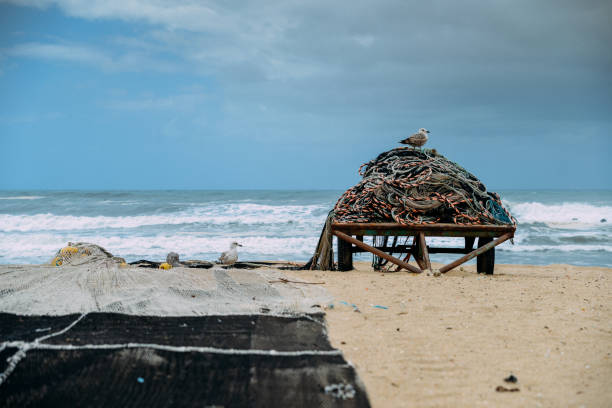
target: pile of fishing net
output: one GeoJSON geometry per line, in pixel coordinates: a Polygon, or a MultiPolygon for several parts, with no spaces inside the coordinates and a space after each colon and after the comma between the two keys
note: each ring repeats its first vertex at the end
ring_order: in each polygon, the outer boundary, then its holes
{"type": "Polygon", "coordinates": [[[363,179],[343,194],[329,214],[312,258],[301,269],[311,269],[333,270],[333,246],[331,230],[331,222],[363,223],[386,222],[394,222],[402,224],[427,224],[446,223],[468,225],[516,225],[516,220],[503,206],[499,196],[495,193],[489,192],[481,181],[459,165],[447,159],[434,150],[416,150],[411,148],[401,147],[382,153],[375,159],[361,166],[359,172],[363,179]]]}
{"type": "Polygon", "coordinates": [[[498,195],[488,191],[480,180],[457,164],[447,159],[433,150],[421,151],[409,148],[397,148],[381,154],[375,159],[361,166],[359,171],[363,178],[359,183],[345,192],[338,201],[333,211],[334,222],[396,222],[402,224],[431,224],[435,223],[511,225],[517,223],[509,212],[504,208],[498,195]]]}
{"type": "Polygon", "coordinates": [[[60,266],[70,265],[75,266],[86,264],[99,263],[114,263],[120,265],[125,265],[125,261],[123,258],[114,256],[108,251],[101,246],[89,243],[81,242],[75,243],[69,242],[67,246],[62,248],[57,251],[54,257],[50,262],[51,265],[60,266]]]}

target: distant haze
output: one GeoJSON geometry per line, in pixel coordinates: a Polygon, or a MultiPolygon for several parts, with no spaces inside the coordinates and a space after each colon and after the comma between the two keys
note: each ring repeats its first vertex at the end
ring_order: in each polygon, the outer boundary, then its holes
{"type": "Polygon", "coordinates": [[[424,127],[432,131],[426,147],[435,149],[477,175],[492,189],[612,189],[612,51],[612,1],[526,0],[464,1],[228,1],[62,0],[0,1],[0,189],[343,189],[357,182],[359,165],[398,145],[398,141],[424,127]]]}

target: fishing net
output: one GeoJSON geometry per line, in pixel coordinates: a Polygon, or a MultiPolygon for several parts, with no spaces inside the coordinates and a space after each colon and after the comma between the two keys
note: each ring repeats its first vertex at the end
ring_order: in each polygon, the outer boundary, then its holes
{"type": "Polygon", "coordinates": [[[277,269],[263,265],[256,270],[177,266],[167,270],[126,265],[115,260],[112,254],[93,244],[72,244],[55,254],[62,260],[60,266],[50,265],[0,265],[0,406],[5,407],[73,406],[103,407],[114,406],[166,407],[171,405],[188,407],[215,406],[369,407],[367,393],[355,370],[329,342],[321,306],[333,300],[317,282],[290,281],[277,269]]]}
{"type": "Polygon", "coordinates": [[[457,164],[447,159],[433,150],[420,151],[408,148],[397,148],[381,154],[375,159],[361,166],[359,171],[363,178],[359,183],[345,192],[336,203],[334,210],[334,222],[396,222],[402,224],[427,224],[442,223],[465,224],[515,224],[515,220],[503,206],[497,193],[489,192],[480,180],[457,164]]]}
{"type": "Polygon", "coordinates": [[[88,313],[57,316],[23,315],[0,313],[0,400],[3,407],[73,406],[102,407],[116,406],[181,407],[231,406],[267,407],[280,406],[303,407],[370,407],[366,391],[355,370],[329,342],[322,313],[297,316],[234,315],[198,316],[135,316],[113,313],[88,313]]]}
{"type": "Polygon", "coordinates": [[[98,245],[83,242],[75,243],[69,242],[67,246],[58,250],[54,257],[49,263],[54,266],[66,266],[70,265],[75,266],[87,264],[101,263],[118,264],[125,264],[124,258],[113,256],[109,251],[98,245]]]}
{"type": "MultiPolygon", "coordinates": [[[[481,181],[462,167],[433,150],[419,150],[402,147],[382,153],[375,159],[362,165],[359,170],[362,180],[356,185],[347,190],[339,199],[327,219],[313,257],[302,269],[334,270],[331,222],[361,223],[394,222],[405,225],[412,224],[431,224],[446,223],[462,225],[516,225],[516,220],[504,207],[498,194],[488,191],[481,181]]],[[[380,259],[374,257],[375,268],[379,267],[380,259]]],[[[387,245],[387,236],[382,244],[387,245]]]]}
{"type": "Polygon", "coordinates": [[[290,315],[319,312],[322,305],[331,300],[330,295],[318,285],[283,283],[284,276],[280,270],[263,268],[257,270],[212,268],[207,269],[176,267],[169,270],[123,266],[112,261],[79,265],[64,265],[60,267],[44,265],[0,265],[0,311],[23,314],[60,315],[72,313],[107,312],[144,316],[165,316],[251,314],[290,315]]]}

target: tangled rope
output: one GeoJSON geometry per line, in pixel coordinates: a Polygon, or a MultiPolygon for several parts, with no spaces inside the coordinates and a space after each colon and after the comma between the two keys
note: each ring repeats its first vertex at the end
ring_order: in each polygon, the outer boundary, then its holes
{"type": "MultiPolygon", "coordinates": [[[[465,169],[432,150],[421,151],[402,147],[382,153],[375,159],[361,166],[358,173],[364,178],[356,185],[345,192],[340,198],[328,216],[313,257],[301,269],[334,270],[331,226],[332,222],[368,223],[373,222],[396,222],[402,224],[425,224],[448,223],[467,225],[485,224],[508,225],[516,225],[516,219],[503,207],[499,195],[487,191],[483,183],[465,169]]],[[[375,267],[380,267],[380,260],[374,257],[375,267]]],[[[386,246],[388,237],[383,237],[383,241],[378,243],[386,246]]],[[[397,237],[394,238],[393,247],[397,242],[397,237]]]]}
{"type": "Polygon", "coordinates": [[[333,211],[335,222],[396,222],[402,224],[423,224],[448,223],[468,225],[479,224],[516,224],[516,221],[503,206],[497,193],[488,192],[482,182],[460,166],[432,150],[421,151],[402,147],[382,153],[375,159],[361,166],[359,172],[364,178],[356,185],[345,192],[337,202],[333,211]]]}

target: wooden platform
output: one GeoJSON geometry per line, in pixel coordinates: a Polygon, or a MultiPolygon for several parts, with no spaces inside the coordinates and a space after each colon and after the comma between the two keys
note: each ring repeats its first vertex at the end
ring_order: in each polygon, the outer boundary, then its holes
{"type": "Polygon", "coordinates": [[[472,259],[477,256],[477,269],[479,273],[494,274],[495,247],[509,239],[513,238],[516,228],[512,225],[468,225],[446,224],[410,224],[406,225],[397,223],[332,223],[332,234],[338,236],[338,270],[347,271],[353,269],[352,254],[358,252],[370,252],[397,265],[401,268],[414,273],[420,273],[427,270],[432,271],[429,253],[454,253],[466,254],[453,262],[440,268],[439,272],[444,273],[472,259]],[[363,242],[363,236],[391,236],[396,237],[403,236],[414,237],[412,245],[372,246],[363,242]],[[430,236],[447,237],[463,237],[465,242],[464,248],[437,248],[427,246],[425,239],[430,236]],[[410,256],[414,256],[419,268],[408,263],[410,256]],[[407,254],[404,260],[394,257],[391,253],[407,254]],[[473,248],[477,238],[477,249],[473,248]]]}

